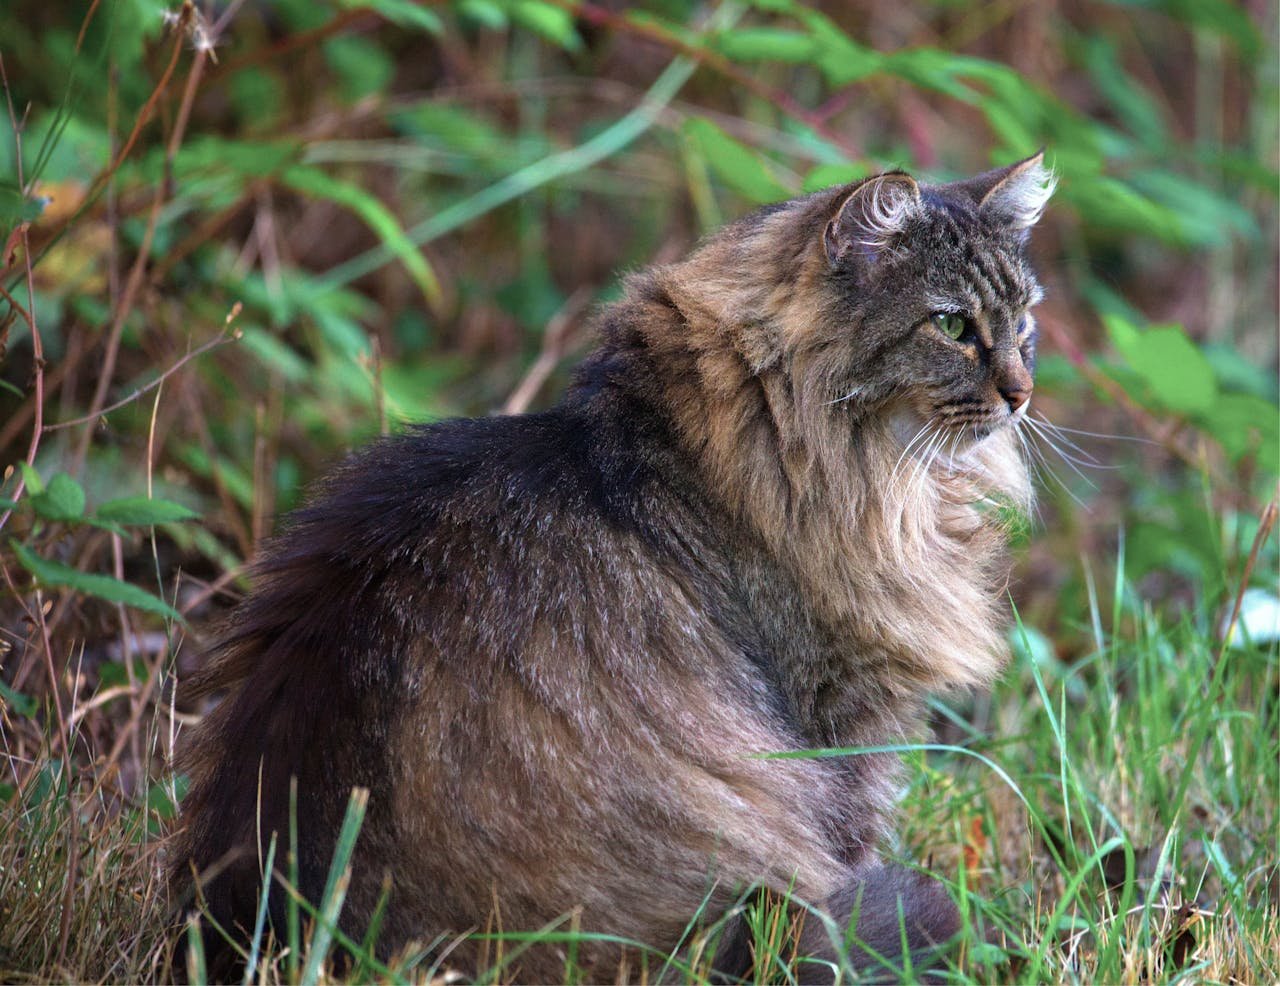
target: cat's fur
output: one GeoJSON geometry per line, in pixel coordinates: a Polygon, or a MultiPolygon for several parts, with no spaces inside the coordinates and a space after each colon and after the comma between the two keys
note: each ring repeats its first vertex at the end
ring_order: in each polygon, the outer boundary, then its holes
{"type": "MultiPolygon", "coordinates": [[[[269,834],[288,840],[290,778],[295,776],[302,892],[318,898],[351,788],[371,791],[342,926],[359,938],[389,876],[391,891],[380,940],[387,947],[478,929],[534,930],[577,909],[580,927],[670,950],[705,897],[713,918],[753,882],[793,893],[845,922],[861,901],[874,904],[856,929],[879,950],[899,952],[901,898],[912,949],[955,932],[955,911],[934,884],[875,862],[897,786],[896,757],[881,753],[821,759],[761,759],[769,751],[892,744],[915,735],[926,690],[987,682],[1004,659],[1001,537],[992,498],[1026,502],[1029,493],[1013,430],[1031,386],[1037,288],[1023,245],[1053,185],[1037,157],[965,182],[928,187],[898,172],[766,208],[720,231],[685,261],[630,276],[623,300],[602,312],[600,344],[559,406],[540,414],[446,422],[373,444],[330,475],[265,554],[254,593],[237,609],[197,689],[231,691],[199,728],[182,765],[192,778],[173,870],[182,881],[199,872],[209,912],[227,928],[251,928],[269,834]],[[976,339],[948,340],[930,317],[941,310],[968,314],[976,339]]],[[[563,976],[563,958],[547,946],[524,953],[509,976],[552,981],[563,976]]],[[[620,950],[604,943],[577,951],[590,976],[612,978],[620,950]]],[[[741,974],[750,956],[729,934],[720,963],[741,974]]],[[[477,944],[462,942],[448,960],[464,968],[482,960],[477,944]]],[[[817,921],[807,924],[805,947],[831,952],[817,921]]]]}

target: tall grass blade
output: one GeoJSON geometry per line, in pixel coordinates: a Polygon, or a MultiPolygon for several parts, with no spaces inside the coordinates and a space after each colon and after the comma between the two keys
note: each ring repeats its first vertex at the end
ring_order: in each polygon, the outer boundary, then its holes
{"type": "Polygon", "coordinates": [[[243,981],[244,986],[252,982],[257,964],[264,932],[274,868],[274,861],[277,845],[277,834],[273,832],[265,861],[259,905],[252,938],[249,956],[246,963],[243,981]]]}
{"type": "Polygon", "coordinates": [[[351,861],[356,841],[363,823],[369,800],[369,790],[364,788],[354,788],[351,794],[327,877],[320,907],[301,980],[303,986],[315,986],[345,899],[351,876],[351,861]]]}

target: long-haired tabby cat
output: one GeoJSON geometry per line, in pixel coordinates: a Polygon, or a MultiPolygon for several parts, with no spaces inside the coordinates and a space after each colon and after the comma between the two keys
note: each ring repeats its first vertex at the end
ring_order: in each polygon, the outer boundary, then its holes
{"type": "MultiPolygon", "coordinates": [[[[543,413],[440,423],[375,443],[331,474],[265,553],[253,594],[239,606],[195,690],[229,692],[199,728],[182,765],[192,780],[173,868],[233,936],[253,926],[266,843],[276,832],[287,849],[293,778],[301,892],[319,898],[351,788],[371,792],[341,925],[358,940],[389,886],[379,940],[384,949],[446,937],[450,966],[475,969],[484,946],[447,937],[479,929],[535,930],[569,913],[601,939],[576,950],[588,978],[615,976],[623,938],[670,951],[697,911],[715,918],[752,883],[793,894],[825,912],[869,948],[889,957],[944,941],[959,929],[955,906],[933,880],[876,861],[899,778],[892,754],[785,760],[758,754],[808,748],[885,746],[914,735],[927,691],[988,682],[1003,660],[1001,534],[989,502],[1030,497],[1015,435],[1032,390],[1037,286],[1023,249],[1053,187],[1039,156],[961,182],[928,186],[895,172],[765,208],[713,235],[685,261],[630,276],[623,299],[601,313],[599,345],[560,404],[543,413]]],[[[551,945],[524,951],[504,976],[553,982],[564,975],[564,957],[551,945]]],[[[751,951],[730,926],[715,960],[725,975],[746,973],[751,951]]],[[[805,921],[802,950],[832,958],[829,923],[805,921]]]]}

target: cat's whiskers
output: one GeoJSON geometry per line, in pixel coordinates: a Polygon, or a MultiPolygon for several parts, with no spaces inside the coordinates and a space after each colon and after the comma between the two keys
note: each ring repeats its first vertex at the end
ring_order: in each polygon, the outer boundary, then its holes
{"type": "MultiPolygon", "coordinates": [[[[1022,451],[1022,460],[1031,472],[1033,481],[1042,486],[1047,485],[1043,466],[1026,433],[1022,428],[1023,420],[1014,422],[1013,431],[1022,451]]],[[[1039,500],[1033,497],[1030,504],[1034,519],[1038,524],[1044,520],[1039,500]]]]}
{"type": "Polygon", "coordinates": [[[1073,454],[1062,446],[1052,432],[1041,424],[1029,419],[1028,424],[1034,434],[1059,456],[1072,470],[1092,488],[1096,490],[1098,485],[1084,473],[1082,468],[1110,468],[1099,463],[1091,457],[1081,458],[1073,454]]]}
{"type": "Polygon", "coordinates": [[[920,455],[907,485],[907,490],[914,490],[918,482],[922,483],[927,480],[930,468],[938,450],[947,437],[946,432],[942,427],[938,427],[934,431],[932,436],[920,455]]]}
{"type": "MultiPolygon", "coordinates": [[[[1045,478],[1052,479],[1081,509],[1087,509],[1086,504],[1070,487],[1062,478],[1049,462],[1043,448],[1038,445],[1034,439],[1038,438],[1046,442],[1057,454],[1062,455],[1061,450],[1040,432],[1036,430],[1033,422],[1028,418],[1024,418],[1022,423],[1027,425],[1030,436],[1018,429],[1019,438],[1029,454],[1028,459],[1033,465],[1040,483],[1045,486],[1049,485],[1045,478]]],[[[1064,457],[1065,461],[1092,486],[1096,487],[1075,465],[1064,457]]]]}
{"type": "Polygon", "coordinates": [[[1036,419],[1039,423],[1049,426],[1057,433],[1066,433],[1105,440],[1118,441],[1125,441],[1156,446],[1160,443],[1138,436],[1095,432],[1072,428],[1055,423],[1041,415],[1037,415],[1036,419]]]}
{"type": "Polygon", "coordinates": [[[1062,428],[1045,418],[1039,417],[1029,422],[1030,426],[1035,430],[1046,435],[1052,435],[1058,443],[1074,451],[1080,458],[1076,460],[1083,465],[1096,468],[1113,468],[1103,464],[1091,453],[1083,449],[1063,432],[1062,428]]]}
{"type": "Polygon", "coordinates": [[[920,439],[936,425],[934,421],[926,421],[917,431],[903,449],[890,474],[889,487],[893,488],[901,467],[913,448],[920,439]]]}
{"type": "Polygon", "coordinates": [[[953,472],[956,472],[957,463],[970,449],[960,450],[960,443],[964,433],[962,430],[957,430],[953,433],[951,450],[948,454],[948,469],[953,472]]]}

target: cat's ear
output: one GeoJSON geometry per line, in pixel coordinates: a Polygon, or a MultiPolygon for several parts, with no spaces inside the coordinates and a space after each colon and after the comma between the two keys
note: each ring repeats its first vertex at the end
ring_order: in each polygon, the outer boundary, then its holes
{"type": "Polygon", "coordinates": [[[960,188],[972,198],[982,212],[997,218],[1016,232],[1025,232],[1039,220],[1056,185],[1056,178],[1043,162],[1044,154],[1042,149],[1030,157],[1005,167],[988,172],[957,184],[960,188]]]}
{"type": "Polygon", "coordinates": [[[905,173],[893,172],[865,180],[856,186],[843,200],[824,229],[824,244],[829,261],[834,265],[851,253],[871,259],[890,246],[905,229],[909,221],[921,208],[920,190],[915,180],[905,173]]]}

